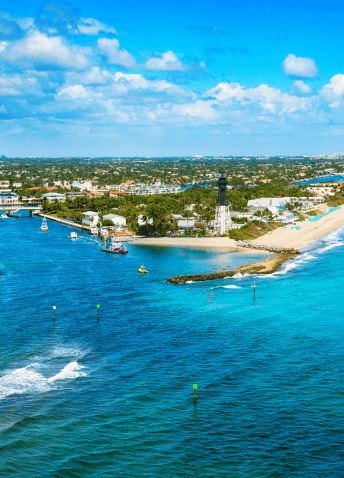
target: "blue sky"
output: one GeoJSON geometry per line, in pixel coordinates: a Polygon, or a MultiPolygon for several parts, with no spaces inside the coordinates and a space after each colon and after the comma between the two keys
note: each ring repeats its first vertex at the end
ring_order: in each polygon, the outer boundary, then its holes
{"type": "Polygon", "coordinates": [[[344,70],[343,33],[344,6],[306,1],[301,5],[297,2],[280,2],[182,1],[130,0],[121,4],[106,0],[65,3],[19,2],[3,3],[0,19],[0,142],[0,153],[9,156],[102,156],[239,155],[281,155],[344,152],[344,70]]]}

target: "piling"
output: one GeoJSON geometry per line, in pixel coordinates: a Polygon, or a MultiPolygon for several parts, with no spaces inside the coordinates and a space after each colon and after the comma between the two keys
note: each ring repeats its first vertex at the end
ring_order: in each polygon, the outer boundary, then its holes
{"type": "Polygon", "coordinates": [[[196,402],[196,396],[197,384],[193,384],[194,394],[194,402],[196,402]]]}
{"type": "Polygon", "coordinates": [[[55,325],[55,314],[56,306],[53,306],[53,319],[55,325]]]}
{"type": "Polygon", "coordinates": [[[99,313],[100,305],[97,305],[98,315],[98,322],[99,320],[99,313]]]}

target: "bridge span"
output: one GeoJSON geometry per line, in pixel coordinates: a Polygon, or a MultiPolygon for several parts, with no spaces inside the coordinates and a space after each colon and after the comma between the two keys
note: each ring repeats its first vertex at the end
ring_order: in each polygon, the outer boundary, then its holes
{"type": "Polygon", "coordinates": [[[33,217],[35,210],[39,214],[42,210],[42,206],[39,204],[29,204],[31,205],[18,203],[19,204],[11,205],[0,205],[0,211],[12,213],[18,213],[19,211],[28,210],[30,211],[30,217],[33,217]]]}

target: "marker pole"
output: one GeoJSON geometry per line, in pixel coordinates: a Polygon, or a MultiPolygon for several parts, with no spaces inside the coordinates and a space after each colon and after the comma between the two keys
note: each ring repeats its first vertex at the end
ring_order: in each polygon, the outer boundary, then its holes
{"type": "Polygon", "coordinates": [[[100,305],[97,305],[98,315],[98,323],[99,321],[99,315],[100,305]]]}
{"type": "Polygon", "coordinates": [[[55,325],[55,314],[56,306],[53,306],[53,319],[55,325]]]}
{"type": "Polygon", "coordinates": [[[197,384],[193,384],[194,394],[194,402],[196,402],[196,396],[197,384]]]}

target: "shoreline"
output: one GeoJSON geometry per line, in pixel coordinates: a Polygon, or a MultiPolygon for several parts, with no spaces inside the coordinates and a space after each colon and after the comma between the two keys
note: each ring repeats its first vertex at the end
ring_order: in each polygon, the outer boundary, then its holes
{"type": "Polygon", "coordinates": [[[310,220],[300,221],[276,229],[256,239],[249,241],[246,247],[242,247],[238,242],[228,237],[193,237],[189,236],[175,237],[157,237],[151,238],[137,237],[133,237],[132,244],[154,246],[171,247],[211,248],[211,247],[229,251],[233,251],[251,253],[256,253],[258,246],[261,253],[271,253],[273,248],[283,248],[296,251],[305,248],[322,237],[339,228],[344,222],[344,207],[340,207],[315,220],[310,220]],[[268,249],[262,249],[265,245],[268,249]],[[248,246],[252,244],[252,249],[248,246]]]}
{"type": "Polygon", "coordinates": [[[242,274],[249,274],[262,275],[271,274],[279,270],[283,263],[290,259],[294,259],[292,255],[286,254],[281,254],[276,257],[270,258],[257,263],[240,266],[230,271],[214,273],[204,274],[182,275],[166,279],[165,282],[176,284],[184,284],[194,282],[199,282],[216,280],[231,277],[239,273],[242,274]]]}

